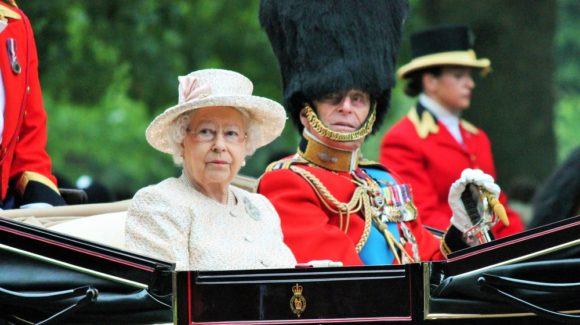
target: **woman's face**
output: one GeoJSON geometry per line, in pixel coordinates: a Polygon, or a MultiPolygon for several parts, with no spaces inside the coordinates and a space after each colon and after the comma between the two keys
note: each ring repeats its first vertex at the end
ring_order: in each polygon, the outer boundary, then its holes
{"type": "MultiPolygon", "coordinates": [[[[317,114],[321,122],[327,127],[333,131],[347,133],[353,132],[360,128],[365,121],[370,111],[370,97],[365,91],[354,89],[348,91],[329,94],[314,102],[317,114]]],[[[365,138],[349,142],[338,142],[319,135],[311,128],[305,117],[301,117],[302,124],[323,143],[335,148],[348,151],[353,151],[357,149],[362,145],[365,138]]]]}
{"type": "Polygon", "coordinates": [[[241,112],[231,107],[208,107],[195,110],[192,114],[187,133],[183,142],[183,165],[188,178],[203,189],[213,186],[228,186],[239,171],[246,155],[246,144],[247,138],[245,121],[241,112]]]}
{"type": "Polygon", "coordinates": [[[444,107],[455,112],[467,109],[470,105],[472,91],[475,86],[475,84],[471,74],[472,69],[467,67],[444,67],[441,74],[436,77],[429,74],[425,75],[424,86],[426,93],[444,107]]]}

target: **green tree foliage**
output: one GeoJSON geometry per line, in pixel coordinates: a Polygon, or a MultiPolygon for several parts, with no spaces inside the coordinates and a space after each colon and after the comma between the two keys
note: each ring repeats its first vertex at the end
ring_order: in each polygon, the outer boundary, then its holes
{"type": "Polygon", "coordinates": [[[558,0],[558,27],[556,37],[556,57],[558,58],[557,73],[556,78],[558,95],[569,95],[576,96],[580,94],[580,64],[577,62],[580,57],[580,42],[578,41],[580,34],[580,22],[578,18],[580,15],[580,2],[575,0],[558,0]]]}
{"type": "Polygon", "coordinates": [[[580,54],[580,20],[577,19],[580,15],[580,2],[575,0],[558,0],[558,31],[556,35],[556,56],[558,59],[556,79],[556,93],[558,98],[558,102],[555,113],[555,128],[558,141],[558,157],[560,161],[564,160],[574,148],[580,146],[580,133],[577,128],[580,124],[580,66],[579,62],[580,54]]]}
{"type": "Polygon", "coordinates": [[[23,7],[29,13],[37,34],[38,50],[41,54],[41,74],[45,84],[45,89],[59,99],[86,104],[96,104],[118,76],[119,70],[128,65],[129,96],[145,103],[150,112],[157,112],[176,101],[176,77],[198,69],[212,67],[226,68],[242,72],[255,82],[255,92],[270,97],[279,97],[279,89],[277,67],[265,35],[260,29],[257,19],[258,1],[252,0],[228,1],[177,1],[137,0],[115,1],[73,1],[55,0],[48,2],[26,2],[23,7]]]}
{"type": "Polygon", "coordinates": [[[556,134],[559,141],[558,148],[559,146],[559,153],[558,155],[559,161],[564,161],[574,149],[580,146],[580,133],[578,130],[580,123],[580,95],[569,95],[561,98],[556,107],[555,121],[556,129],[556,134]]]}
{"type": "Polygon", "coordinates": [[[93,106],[59,102],[47,96],[45,102],[49,116],[49,151],[52,156],[55,171],[72,181],[82,175],[88,175],[111,188],[116,199],[125,199],[131,197],[135,190],[158,180],[178,173],[169,156],[159,154],[144,141],[144,130],[150,120],[143,103],[127,98],[122,90],[127,88],[126,84],[117,81],[93,106]]]}

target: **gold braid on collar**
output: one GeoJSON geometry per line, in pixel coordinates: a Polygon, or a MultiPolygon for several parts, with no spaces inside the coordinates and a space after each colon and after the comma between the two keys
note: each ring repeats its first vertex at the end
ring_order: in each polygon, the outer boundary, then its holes
{"type": "Polygon", "coordinates": [[[348,142],[358,140],[365,137],[371,133],[376,119],[376,104],[373,104],[370,115],[367,118],[365,122],[360,128],[353,132],[338,132],[330,130],[329,128],[322,123],[310,105],[306,104],[303,110],[309,124],[316,132],[322,136],[338,142],[348,142]]]}

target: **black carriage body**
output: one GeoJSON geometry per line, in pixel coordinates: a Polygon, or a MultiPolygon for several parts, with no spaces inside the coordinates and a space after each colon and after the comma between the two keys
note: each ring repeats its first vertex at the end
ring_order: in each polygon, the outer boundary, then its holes
{"type": "Polygon", "coordinates": [[[52,323],[58,324],[65,323],[126,324],[156,321],[171,321],[171,275],[174,268],[173,264],[141,256],[117,249],[2,218],[0,220],[0,318],[13,323],[37,323],[50,319],[52,323]]]}
{"type": "Polygon", "coordinates": [[[306,268],[286,270],[209,272],[176,272],[175,277],[175,314],[177,324],[309,324],[328,323],[407,322],[421,317],[423,276],[421,263],[401,266],[349,267],[335,268],[306,268]]]}
{"type": "Polygon", "coordinates": [[[443,324],[496,324],[508,321],[512,324],[546,324],[562,321],[573,321],[580,311],[580,253],[580,216],[454,253],[448,261],[392,266],[355,267],[319,269],[207,272],[177,272],[174,276],[174,319],[177,324],[330,324],[342,323],[363,324],[408,324],[412,323],[443,324]],[[515,304],[480,282],[482,277],[491,284],[528,302],[564,314],[553,316],[540,313],[526,306],[515,304]],[[298,294],[306,307],[298,313],[293,305],[298,294]],[[540,291],[534,283],[544,284],[540,291]]]}
{"type": "Polygon", "coordinates": [[[580,271],[580,216],[451,254],[448,261],[391,266],[224,271],[174,271],[172,264],[0,218],[0,290],[0,317],[12,321],[19,317],[37,322],[79,302],[78,288],[95,288],[98,292],[97,299],[78,308],[57,323],[85,323],[116,324],[171,322],[178,324],[334,324],[339,323],[362,324],[495,324],[508,321],[512,324],[544,324],[557,321],[575,321],[580,311],[580,271]],[[515,303],[502,291],[544,310],[535,310],[528,305],[515,303]]]}

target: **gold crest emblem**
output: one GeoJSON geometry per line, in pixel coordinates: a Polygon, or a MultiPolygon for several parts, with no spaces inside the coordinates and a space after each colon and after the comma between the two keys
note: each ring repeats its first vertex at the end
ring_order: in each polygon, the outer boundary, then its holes
{"type": "Polygon", "coordinates": [[[290,308],[293,313],[298,316],[299,318],[304,311],[305,311],[306,307],[306,300],[304,296],[302,296],[303,287],[301,285],[297,284],[292,287],[292,289],[293,295],[290,300],[290,308]]]}

